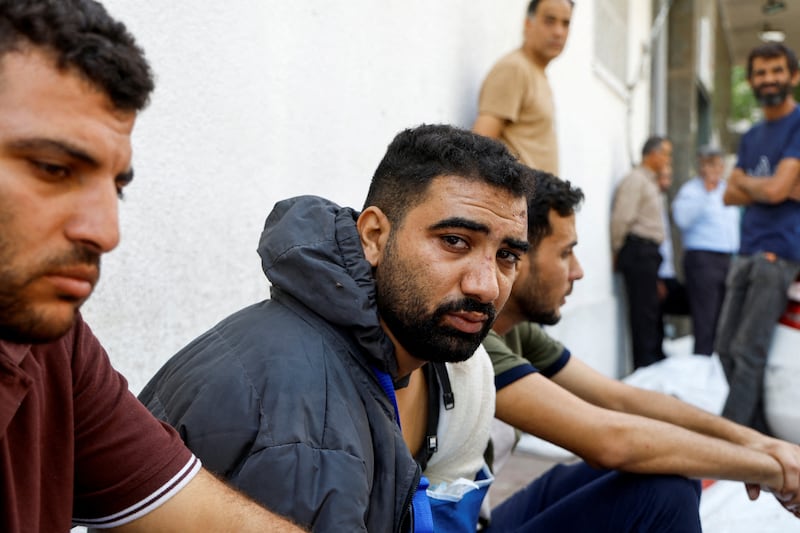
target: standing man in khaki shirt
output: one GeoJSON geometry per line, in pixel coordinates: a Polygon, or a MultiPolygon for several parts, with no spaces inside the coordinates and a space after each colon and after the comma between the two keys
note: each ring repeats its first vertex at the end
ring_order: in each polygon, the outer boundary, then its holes
{"type": "Polygon", "coordinates": [[[524,40],[521,47],[500,59],[491,70],[484,81],[479,98],[479,114],[472,128],[475,133],[501,140],[526,165],[552,173],[558,174],[558,155],[557,140],[554,125],[554,107],[551,89],[545,73],[546,66],[562,52],[567,40],[574,2],[570,0],[532,0],[528,7],[524,27],[524,40]]]}
{"type": "Polygon", "coordinates": [[[634,369],[645,366],[664,358],[661,343],[662,339],[658,285],[658,271],[662,258],[658,250],[668,228],[664,227],[664,201],[658,179],[671,166],[672,144],[667,138],[659,136],[649,137],[643,146],[641,164],[633,169],[618,185],[614,199],[611,216],[611,242],[615,268],[621,271],[626,286],[632,341],[634,369]]]}

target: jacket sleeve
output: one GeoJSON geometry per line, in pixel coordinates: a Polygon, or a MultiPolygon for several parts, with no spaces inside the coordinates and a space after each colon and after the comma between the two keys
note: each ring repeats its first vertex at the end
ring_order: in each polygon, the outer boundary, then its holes
{"type": "Polygon", "coordinates": [[[367,532],[365,512],[369,505],[369,478],[362,460],[341,450],[314,449],[303,442],[266,448],[251,454],[243,462],[240,469],[230,480],[233,484],[258,501],[280,514],[289,516],[299,523],[315,532],[367,532]]]}
{"type": "Polygon", "coordinates": [[[209,332],[171,359],[141,392],[140,399],[152,413],[176,428],[186,444],[211,472],[223,478],[268,508],[316,531],[366,531],[366,514],[373,482],[372,462],[364,455],[371,452],[369,426],[348,425],[349,419],[332,428],[329,422],[345,415],[329,413],[342,402],[333,401],[326,392],[325,371],[301,366],[300,357],[270,359],[265,351],[247,359],[241,346],[234,350],[231,343],[242,342],[252,348],[256,342],[209,332]],[[255,360],[264,364],[257,368],[249,367],[246,362],[255,360]],[[339,432],[347,433],[348,439],[337,438],[339,432]]]}

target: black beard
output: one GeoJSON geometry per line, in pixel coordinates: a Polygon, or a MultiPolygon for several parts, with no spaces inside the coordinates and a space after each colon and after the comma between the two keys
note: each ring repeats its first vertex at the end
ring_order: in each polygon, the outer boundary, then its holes
{"type": "Polygon", "coordinates": [[[765,84],[753,89],[755,97],[761,106],[766,107],[775,107],[780,105],[784,102],[791,91],[791,87],[790,84],[779,84],[765,84]],[[774,93],[762,93],[762,90],[768,86],[776,87],[778,91],[774,93]]]}
{"type": "Polygon", "coordinates": [[[496,316],[496,311],[492,304],[484,304],[472,299],[466,298],[459,301],[442,305],[430,315],[424,316],[417,313],[410,315],[402,311],[379,304],[379,311],[388,328],[403,347],[415,358],[432,362],[458,362],[468,360],[489,332],[496,316]],[[485,314],[488,319],[479,333],[467,333],[451,327],[441,325],[442,318],[452,311],[473,311],[485,314]]]}

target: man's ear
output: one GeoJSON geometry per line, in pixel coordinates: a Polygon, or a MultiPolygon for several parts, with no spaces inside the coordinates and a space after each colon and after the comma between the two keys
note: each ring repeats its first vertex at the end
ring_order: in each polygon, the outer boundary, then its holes
{"type": "Polygon", "coordinates": [[[373,267],[377,267],[382,258],[391,230],[391,224],[384,212],[376,206],[370,206],[363,211],[359,217],[356,223],[364,253],[367,260],[373,267]]]}

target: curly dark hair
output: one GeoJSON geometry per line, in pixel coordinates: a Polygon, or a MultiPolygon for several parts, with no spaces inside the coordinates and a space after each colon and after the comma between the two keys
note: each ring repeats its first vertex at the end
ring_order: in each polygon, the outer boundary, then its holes
{"type": "Polygon", "coordinates": [[[142,51],[124,25],[112,18],[101,4],[92,0],[0,0],[0,58],[11,52],[18,52],[31,45],[44,48],[54,53],[56,65],[59,69],[73,68],[92,84],[106,94],[117,109],[127,111],[139,111],[146,106],[154,86],[152,73],[142,51]]]}
{"type": "Polygon", "coordinates": [[[532,190],[533,175],[530,169],[516,160],[502,143],[466,130],[447,125],[423,125],[400,132],[389,145],[385,155],[374,173],[364,207],[375,206],[383,211],[392,224],[401,225],[407,211],[423,198],[432,180],[438,176],[451,175],[487,183],[510,192],[517,197],[528,197],[532,190]]]}
{"type": "Polygon", "coordinates": [[[552,209],[562,218],[571,215],[576,212],[584,198],[584,194],[580,188],[572,186],[569,181],[565,181],[549,173],[533,169],[535,193],[528,201],[528,241],[534,254],[538,245],[544,238],[552,233],[553,229],[549,221],[549,214],[552,209]]]}

